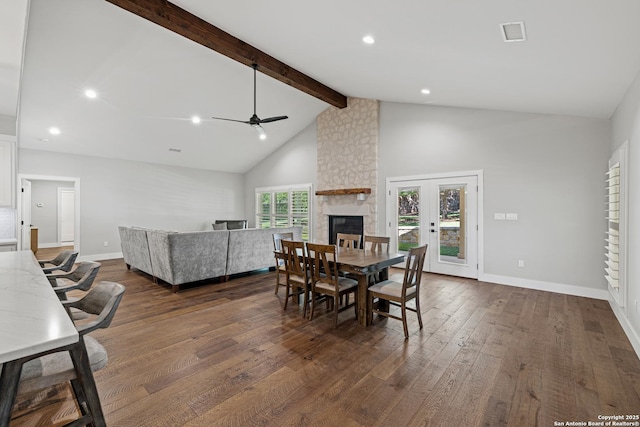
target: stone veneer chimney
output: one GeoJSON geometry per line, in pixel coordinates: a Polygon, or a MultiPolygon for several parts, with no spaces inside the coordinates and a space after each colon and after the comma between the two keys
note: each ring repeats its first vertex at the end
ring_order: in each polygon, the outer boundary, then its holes
{"type": "Polygon", "coordinates": [[[377,204],[379,117],[379,102],[375,100],[354,98],[349,98],[347,107],[341,110],[333,107],[326,110],[317,117],[317,190],[327,190],[357,188],[371,188],[371,193],[362,201],[357,200],[356,194],[345,195],[317,196],[317,213],[314,219],[315,227],[314,241],[328,243],[328,215],[362,215],[364,219],[364,234],[373,235],[377,234],[377,204]]]}

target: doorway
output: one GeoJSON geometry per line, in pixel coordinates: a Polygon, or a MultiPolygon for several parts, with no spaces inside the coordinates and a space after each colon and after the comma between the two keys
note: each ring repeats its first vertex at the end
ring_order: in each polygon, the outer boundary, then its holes
{"type": "Polygon", "coordinates": [[[427,256],[423,271],[478,279],[479,269],[478,252],[479,248],[478,205],[481,178],[477,172],[423,177],[392,178],[387,181],[387,200],[388,234],[391,238],[392,251],[407,252],[412,247],[428,244],[427,256]]]}
{"type": "Polygon", "coordinates": [[[38,236],[40,241],[45,244],[41,247],[72,246],[78,252],[80,248],[79,212],[80,208],[80,178],[70,177],[50,176],[19,174],[18,179],[19,185],[18,192],[19,196],[18,205],[18,249],[23,250],[30,248],[30,224],[39,228],[38,236]],[[34,189],[50,187],[51,191],[46,191],[46,199],[41,194],[36,201],[32,196],[34,189]],[[24,185],[29,186],[33,191],[23,191],[24,185]],[[59,201],[62,197],[64,206],[61,208],[59,201]],[[43,216],[43,212],[49,210],[50,214],[43,216]],[[34,220],[34,216],[40,218],[37,224],[34,220]],[[63,196],[58,188],[65,190],[63,196]],[[64,227],[64,238],[61,233],[64,227]],[[65,223],[61,226],[61,221],[65,223]]]}

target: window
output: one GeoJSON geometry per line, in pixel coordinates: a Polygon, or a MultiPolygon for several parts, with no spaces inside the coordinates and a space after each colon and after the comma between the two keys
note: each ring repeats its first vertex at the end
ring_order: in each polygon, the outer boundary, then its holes
{"type": "Polygon", "coordinates": [[[309,241],[310,236],[311,214],[311,205],[310,201],[311,189],[311,184],[291,187],[256,188],[256,228],[278,228],[294,226],[302,226],[302,240],[309,241]]]}

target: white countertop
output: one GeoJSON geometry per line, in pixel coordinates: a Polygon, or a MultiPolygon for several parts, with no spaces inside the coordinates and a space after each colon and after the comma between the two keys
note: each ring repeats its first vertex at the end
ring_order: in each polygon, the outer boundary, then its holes
{"type": "Polygon", "coordinates": [[[67,345],[78,341],[78,334],[76,329],[38,264],[32,251],[0,252],[0,363],[67,345]]]}

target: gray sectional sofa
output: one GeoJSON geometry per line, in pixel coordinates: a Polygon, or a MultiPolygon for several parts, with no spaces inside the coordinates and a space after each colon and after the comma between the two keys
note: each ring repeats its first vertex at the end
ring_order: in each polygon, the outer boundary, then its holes
{"type": "Polygon", "coordinates": [[[134,267],[152,276],[155,282],[160,279],[172,285],[172,290],[176,292],[181,284],[219,277],[226,279],[231,275],[274,266],[273,243],[272,233],[293,232],[295,241],[301,239],[301,227],[295,227],[271,229],[244,229],[183,232],[174,232],[136,227],[118,226],[119,230],[124,261],[128,268],[134,267]]]}

